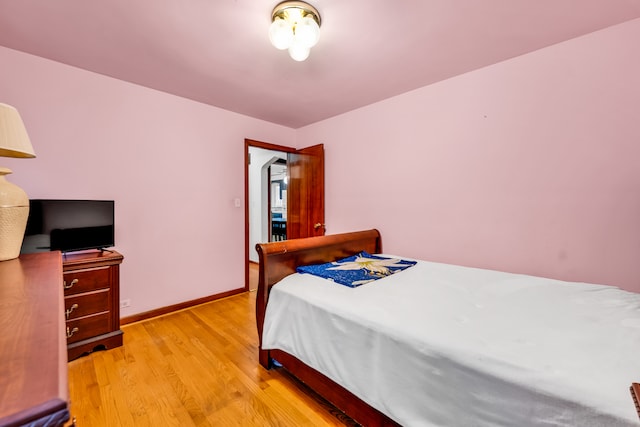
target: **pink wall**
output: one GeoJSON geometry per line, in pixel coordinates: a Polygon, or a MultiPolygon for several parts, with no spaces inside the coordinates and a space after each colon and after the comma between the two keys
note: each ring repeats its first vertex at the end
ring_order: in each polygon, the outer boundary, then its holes
{"type": "Polygon", "coordinates": [[[16,106],[22,114],[38,157],[32,160],[2,159],[2,164],[15,170],[10,179],[24,188],[31,197],[116,199],[117,247],[126,257],[121,276],[122,298],[132,299],[132,306],[121,314],[125,316],[237,288],[244,286],[244,208],[234,208],[233,198],[243,198],[243,139],[247,138],[300,147],[322,142],[326,148],[327,223],[329,233],[374,227],[381,229],[385,251],[419,258],[568,279],[613,284],[640,292],[640,124],[637,119],[640,100],[640,62],[635,41],[640,39],[640,19],[404,94],[296,131],[8,49],[0,48],[0,101],[16,106]]]}
{"type": "Polygon", "coordinates": [[[298,147],[324,142],[326,149],[326,220],[329,233],[375,227],[381,230],[385,252],[451,263],[539,275],[569,280],[612,284],[640,292],[640,90],[640,59],[637,42],[640,38],[639,19],[398,96],[298,130],[296,137],[298,147]]]}
{"type": "Polygon", "coordinates": [[[294,130],[40,58],[0,47],[0,101],[15,106],[23,117],[38,158],[30,160],[1,159],[2,165],[12,168],[15,173],[8,178],[22,187],[33,198],[95,198],[114,199],[116,203],[116,248],[126,256],[121,269],[121,296],[132,300],[131,307],[122,311],[123,316],[244,287],[244,207],[235,208],[234,198],[244,199],[244,137],[286,145],[294,145],[294,130]]]}

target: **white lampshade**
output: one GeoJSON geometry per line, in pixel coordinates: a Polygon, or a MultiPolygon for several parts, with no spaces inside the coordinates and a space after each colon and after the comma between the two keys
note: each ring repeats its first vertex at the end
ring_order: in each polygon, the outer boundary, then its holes
{"type": "Polygon", "coordinates": [[[23,122],[17,110],[13,107],[6,104],[0,103],[0,156],[5,157],[31,158],[36,157],[25,127],[23,122]]]}

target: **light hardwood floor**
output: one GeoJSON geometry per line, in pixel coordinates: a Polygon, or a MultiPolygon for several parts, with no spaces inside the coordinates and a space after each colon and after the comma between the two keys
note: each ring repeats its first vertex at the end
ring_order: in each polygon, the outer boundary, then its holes
{"type": "Polygon", "coordinates": [[[69,362],[69,383],[72,415],[77,417],[77,427],[126,426],[317,426],[356,425],[352,420],[345,418],[303,385],[280,370],[265,371],[257,362],[258,339],[255,323],[255,292],[248,292],[192,308],[124,326],[124,346],[106,351],[99,351],[69,362]]]}
{"type": "Polygon", "coordinates": [[[249,286],[250,290],[257,290],[258,284],[259,267],[257,263],[251,262],[249,264],[249,286]]]}

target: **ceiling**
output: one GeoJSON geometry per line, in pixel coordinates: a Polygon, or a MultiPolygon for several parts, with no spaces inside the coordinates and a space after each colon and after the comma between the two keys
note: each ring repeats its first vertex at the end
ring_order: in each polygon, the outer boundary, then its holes
{"type": "Polygon", "coordinates": [[[289,127],[298,128],[404,92],[613,25],[640,17],[640,0],[312,0],[322,17],[321,38],[305,62],[294,62],[287,53],[271,47],[267,36],[271,12],[277,0],[0,0],[0,45],[289,127]]]}

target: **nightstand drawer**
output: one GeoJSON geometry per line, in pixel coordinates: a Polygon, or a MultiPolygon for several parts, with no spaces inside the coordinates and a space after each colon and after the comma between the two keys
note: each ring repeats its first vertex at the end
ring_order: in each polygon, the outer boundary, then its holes
{"type": "Polygon", "coordinates": [[[102,313],[72,320],[66,322],[67,342],[69,344],[88,338],[96,336],[110,332],[111,328],[111,316],[109,312],[102,313]]]}
{"type": "Polygon", "coordinates": [[[65,298],[65,314],[66,320],[73,320],[82,317],[111,310],[111,306],[110,289],[102,289],[79,295],[69,296],[65,298]]]}
{"type": "Polygon", "coordinates": [[[110,285],[110,267],[103,267],[94,269],[86,270],[68,271],[63,273],[64,281],[64,292],[65,296],[86,292],[99,289],[108,288],[110,285]]]}

